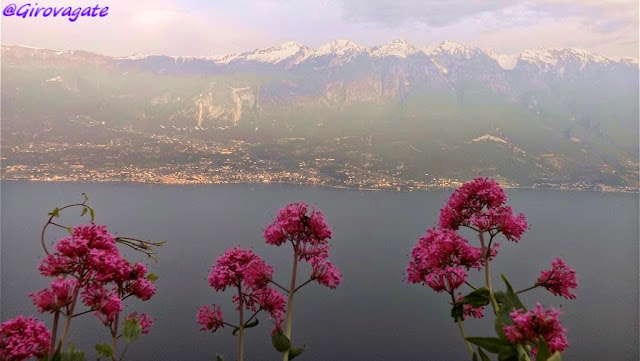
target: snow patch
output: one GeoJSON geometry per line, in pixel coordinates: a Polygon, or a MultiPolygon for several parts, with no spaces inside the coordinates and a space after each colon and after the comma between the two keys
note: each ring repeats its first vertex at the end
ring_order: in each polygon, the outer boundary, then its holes
{"type": "Polygon", "coordinates": [[[486,140],[488,140],[501,143],[508,144],[508,141],[505,140],[501,138],[490,135],[487,134],[477,138],[473,139],[472,142],[476,142],[486,140]]]}
{"type": "Polygon", "coordinates": [[[515,68],[517,64],[518,60],[520,56],[519,54],[510,54],[498,53],[488,52],[488,55],[495,60],[496,60],[501,68],[507,70],[511,70],[515,68]]]}
{"type": "Polygon", "coordinates": [[[278,46],[272,48],[260,49],[246,55],[245,59],[251,61],[255,61],[275,64],[298,55],[296,62],[300,62],[307,58],[311,53],[309,49],[305,46],[296,42],[288,41],[278,46]]]}
{"type": "Polygon", "coordinates": [[[474,48],[458,43],[446,40],[445,40],[432,50],[429,55],[433,55],[448,54],[455,56],[462,57],[469,59],[476,53],[480,51],[478,48],[474,48]]]}
{"type": "Polygon", "coordinates": [[[442,73],[447,74],[448,74],[448,69],[440,64],[434,59],[431,59],[431,60],[434,64],[442,73]]]}
{"type": "Polygon", "coordinates": [[[122,57],[118,58],[118,60],[143,60],[153,55],[149,54],[135,54],[130,56],[122,57]]]}
{"type": "Polygon", "coordinates": [[[420,51],[412,45],[401,39],[396,39],[384,45],[379,46],[368,49],[369,54],[374,57],[381,57],[392,56],[394,57],[405,58],[420,51]]]}
{"type": "Polygon", "coordinates": [[[323,45],[318,48],[313,52],[313,56],[316,57],[332,54],[339,56],[343,56],[346,54],[359,52],[365,49],[363,47],[347,40],[334,40],[323,45]]]}

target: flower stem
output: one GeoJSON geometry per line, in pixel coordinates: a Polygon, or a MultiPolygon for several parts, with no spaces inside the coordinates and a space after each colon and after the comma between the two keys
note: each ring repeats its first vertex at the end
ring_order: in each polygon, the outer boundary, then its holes
{"type": "Polygon", "coordinates": [[[122,354],[121,353],[121,358],[120,356],[119,361],[123,361],[125,355],[127,351],[129,344],[128,342],[125,346],[125,347],[122,354]]]}
{"type": "Polygon", "coordinates": [[[516,294],[518,294],[523,293],[536,288],[539,287],[539,284],[536,284],[532,286],[524,289],[522,290],[517,291],[516,294]]]}
{"type": "Polygon", "coordinates": [[[48,355],[48,360],[51,361],[53,358],[55,352],[55,348],[57,335],[57,331],[59,320],[60,310],[56,310],[54,315],[54,319],[52,329],[50,345],[48,355]]]}
{"type": "Polygon", "coordinates": [[[243,298],[240,285],[238,285],[239,307],[239,331],[238,333],[239,337],[238,346],[238,361],[243,361],[243,349],[244,329],[243,298]]]}
{"type": "Polygon", "coordinates": [[[493,292],[491,279],[490,268],[490,260],[491,252],[489,247],[485,247],[484,235],[483,232],[479,232],[479,237],[485,262],[485,276],[487,288],[489,289],[490,294],[490,298],[494,312],[494,314],[498,315],[499,308],[493,292]]]}
{"type": "Polygon", "coordinates": [[[115,361],[116,359],[116,351],[118,335],[118,334],[119,312],[116,312],[114,320],[114,324],[112,332],[112,347],[113,351],[112,360],[115,361]]]}
{"type": "MultiPolygon", "coordinates": [[[[71,321],[73,317],[73,312],[76,304],[80,289],[79,290],[79,286],[74,292],[74,295],[71,303],[68,310],[67,311],[65,324],[63,329],[63,333],[60,342],[60,347],[63,351],[66,338],[67,337],[70,326],[71,321]]],[[[82,279],[77,282],[81,284],[82,279]]]]}
{"type": "MultiPolygon", "coordinates": [[[[293,304],[294,295],[296,288],[296,280],[298,259],[298,255],[297,250],[294,245],[294,255],[292,275],[291,279],[290,290],[288,296],[286,318],[286,323],[285,336],[291,341],[292,318],[293,304]]],[[[283,357],[283,361],[289,361],[289,350],[285,350],[283,357]]]]}
{"type": "Polygon", "coordinates": [[[473,357],[474,353],[473,349],[471,345],[467,340],[467,335],[463,325],[463,321],[459,318],[456,318],[456,323],[458,324],[462,337],[469,352],[472,357],[473,357]]]}

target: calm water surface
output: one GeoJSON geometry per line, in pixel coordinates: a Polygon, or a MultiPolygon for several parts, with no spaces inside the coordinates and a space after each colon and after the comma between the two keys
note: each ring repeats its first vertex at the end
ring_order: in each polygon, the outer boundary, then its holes
{"type": "MultiPolygon", "coordinates": [[[[215,259],[228,248],[239,245],[253,249],[273,265],[282,284],[291,267],[289,249],[265,245],[261,235],[263,229],[273,218],[279,208],[291,201],[306,201],[322,210],[333,229],[332,260],[341,269],[345,281],[334,291],[312,284],[296,295],[293,341],[297,344],[307,344],[308,350],[299,360],[343,360],[372,361],[420,360],[451,361],[468,359],[456,326],[450,318],[447,297],[422,286],[403,283],[409,252],[426,228],[436,224],[437,214],[450,191],[403,193],[346,191],[317,188],[273,185],[158,186],[121,184],[1,182],[1,320],[20,314],[36,314],[27,294],[45,287],[46,281],[35,269],[42,255],[38,236],[48,211],[58,206],[81,200],[81,192],[86,192],[97,213],[96,222],[123,236],[169,241],[159,252],[159,262],[149,268],[160,276],[156,296],[146,303],[127,303],[157,318],[150,335],[141,338],[131,349],[128,360],[213,360],[216,353],[224,354],[227,360],[235,360],[236,340],[226,328],[213,335],[200,331],[194,317],[201,304],[220,303],[227,317],[237,317],[230,306],[230,294],[215,294],[205,279],[215,259]]],[[[577,300],[565,300],[537,290],[524,295],[525,304],[532,305],[537,301],[560,308],[564,325],[568,328],[571,347],[565,354],[564,360],[638,361],[638,286],[639,270],[638,195],[526,190],[509,190],[510,203],[516,211],[525,213],[532,227],[519,244],[503,241],[494,268],[494,283],[500,285],[498,273],[505,272],[517,289],[529,286],[554,257],[561,256],[577,270],[580,284],[577,300]]],[[[281,358],[269,343],[270,322],[263,317],[259,326],[247,331],[247,360],[277,360],[281,358]]],[[[70,337],[91,355],[94,343],[107,342],[107,332],[92,315],[76,318],[70,337]]],[[[488,320],[469,323],[469,334],[490,337],[488,320]]]]}

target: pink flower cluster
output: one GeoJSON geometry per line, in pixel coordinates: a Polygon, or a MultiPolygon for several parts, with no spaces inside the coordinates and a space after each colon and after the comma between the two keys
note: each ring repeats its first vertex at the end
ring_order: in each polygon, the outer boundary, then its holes
{"type": "Polygon", "coordinates": [[[504,206],[507,200],[506,194],[497,182],[487,178],[477,178],[472,181],[466,183],[454,191],[440,212],[439,221],[440,228],[456,230],[461,226],[471,227],[482,232],[501,233],[510,241],[518,242],[529,227],[523,214],[514,215],[510,206],[504,206]]]}
{"type": "Polygon", "coordinates": [[[30,295],[38,311],[43,313],[47,312],[52,313],[71,304],[74,295],[78,286],[78,283],[76,279],[67,279],[59,278],[50,283],[50,288],[46,288],[34,294],[30,295]]]}
{"type": "Polygon", "coordinates": [[[197,318],[197,323],[203,326],[200,330],[203,331],[209,330],[213,332],[217,331],[217,328],[224,327],[224,323],[222,319],[222,315],[220,309],[217,305],[211,305],[211,307],[205,305],[198,311],[197,318]]]}
{"type": "MultiPolygon", "coordinates": [[[[217,291],[223,291],[229,287],[238,289],[238,294],[234,295],[233,300],[237,305],[238,309],[242,307],[253,312],[264,310],[269,313],[276,323],[282,322],[284,309],[286,301],[283,295],[268,286],[273,274],[273,268],[267,264],[256,254],[249,250],[236,247],[228,250],[218,258],[208,277],[209,284],[217,291]]],[[[203,326],[202,330],[210,330],[214,332],[223,325],[221,311],[214,304],[212,309],[207,306],[202,307],[198,313],[197,322],[203,326]]]]}
{"type": "Polygon", "coordinates": [[[335,288],[341,283],[342,279],[339,269],[328,260],[330,247],[328,241],[332,235],[331,230],[327,224],[322,213],[313,208],[310,214],[308,204],[302,203],[292,203],[279,210],[277,215],[272,223],[265,228],[263,235],[267,244],[279,246],[287,242],[291,243],[299,260],[304,260],[312,265],[312,276],[315,281],[324,286],[331,288],[335,288]]]}
{"type": "Polygon", "coordinates": [[[0,360],[13,360],[17,361],[26,360],[32,357],[41,358],[47,351],[50,344],[50,333],[45,325],[34,318],[19,316],[2,323],[0,327],[0,360]]]}
{"type": "Polygon", "coordinates": [[[547,289],[555,295],[563,296],[568,299],[573,299],[577,296],[569,291],[572,289],[576,289],[578,285],[577,283],[576,272],[571,267],[566,264],[562,258],[556,258],[552,263],[552,269],[542,271],[540,276],[538,277],[536,285],[541,286],[547,289]]]}
{"type": "Polygon", "coordinates": [[[313,257],[310,261],[312,268],[312,273],[311,277],[315,280],[320,284],[326,287],[334,289],[341,283],[342,277],[337,267],[330,263],[328,260],[317,257],[313,257]]]}
{"type": "Polygon", "coordinates": [[[504,326],[503,330],[511,343],[516,344],[537,343],[541,336],[547,343],[551,352],[562,351],[569,345],[566,335],[567,330],[563,328],[558,318],[560,313],[553,308],[546,310],[537,302],[535,310],[515,310],[509,314],[515,324],[511,326],[504,326]]]}
{"type": "Polygon", "coordinates": [[[422,283],[426,284],[437,292],[446,291],[451,294],[467,280],[467,270],[474,268],[480,269],[482,265],[481,249],[468,244],[467,240],[452,230],[447,230],[431,228],[418,242],[411,252],[411,259],[407,269],[407,282],[412,283],[422,283]]]}
{"type": "Polygon", "coordinates": [[[122,298],[133,296],[145,301],[150,299],[155,293],[155,286],[147,278],[147,267],[140,263],[132,265],[120,255],[115,239],[108,233],[105,226],[98,226],[92,223],[88,225],[74,227],[71,237],[62,238],[55,246],[55,252],[45,257],[39,265],[39,269],[42,275],[56,278],[49,287],[29,295],[39,311],[52,313],[60,310],[65,315],[70,314],[75,306],[75,301],[79,295],[86,306],[95,311],[94,314],[107,326],[115,319],[115,315],[122,311],[122,298]]]}

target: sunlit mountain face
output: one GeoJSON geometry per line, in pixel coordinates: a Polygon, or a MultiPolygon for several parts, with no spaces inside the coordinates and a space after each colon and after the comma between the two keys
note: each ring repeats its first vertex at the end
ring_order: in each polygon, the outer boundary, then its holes
{"type": "MultiPolygon", "coordinates": [[[[380,46],[364,47],[347,40],[334,40],[315,49],[295,42],[238,54],[204,57],[143,55],[115,58],[82,51],[39,49],[2,45],[3,177],[12,177],[5,166],[83,162],[81,155],[71,150],[56,159],[56,144],[88,141],[106,146],[105,152],[97,153],[91,168],[118,168],[118,156],[136,157],[152,169],[179,159],[187,163],[200,161],[207,151],[183,146],[167,147],[157,144],[159,135],[182,145],[194,140],[210,145],[219,142],[241,141],[243,156],[258,161],[277,159],[278,170],[311,169],[320,181],[350,186],[355,174],[368,172],[397,185],[410,187],[443,179],[465,179],[479,175],[499,177],[511,185],[638,189],[638,61],[633,59],[611,59],[579,49],[535,49],[516,54],[499,54],[448,41],[421,49],[399,39],[380,46]],[[32,142],[52,144],[50,152],[25,148],[32,142]],[[127,149],[112,140],[125,137],[129,138],[127,149]]],[[[260,172],[277,167],[272,164],[260,172]]]]}

